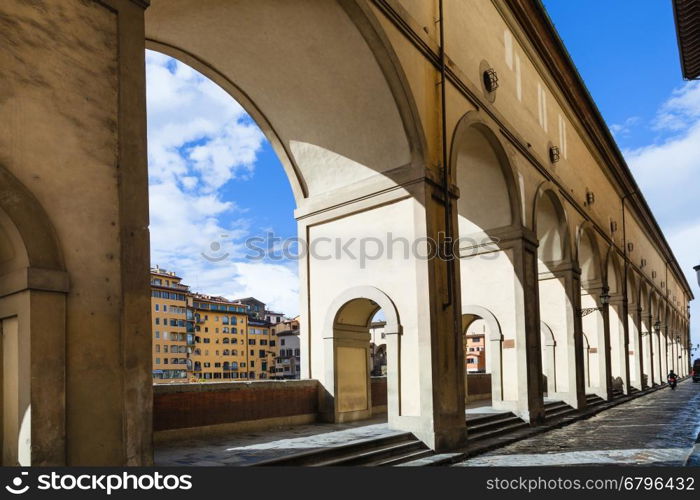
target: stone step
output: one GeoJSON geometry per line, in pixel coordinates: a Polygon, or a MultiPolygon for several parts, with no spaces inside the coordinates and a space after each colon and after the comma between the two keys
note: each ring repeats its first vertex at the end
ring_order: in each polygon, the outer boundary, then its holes
{"type": "Polygon", "coordinates": [[[557,418],[561,418],[572,414],[578,411],[564,402],[559,401],[557,402],[551,402],[545,404],[545,420],[551,420],[557,418]]]}
{"type": "Polygon", "coordinates": [[[503,435],[529,426],[528,423],[516,418],[516,421],[510,423],[485,430],[475,432],[472,430],[468,429],[467,438],[467,442],[471,443],[503,435]]]}
{"type": "MultiPolygon", "coordinates": [[[[352,441],[346,444],[324,448],[315,449],[257,462],[253,465],[260,466],[312,466],[324,463],[339,463],[345,460],[352,460],[360,455],[372,452],[380,452],[387,449],[392,453],[401,454],[417,444],[424,446],[412,433],[406,432],[389,436],[352,441]]],[[[374,456],[368,456],[368,460],[378,458],[374,456]]],[[[353,465],[362,465],[355,462],[353,465]]]]}
{"type": "Polygon", "coordinates": [[[431,451],[420,441],[414,438],[412,440],[400,443],[388,445],[379,445],[373,449],[361,451],[357,451],[351,450],[347,453],[333,459],[316,462],[309,465],[316,466],[349,466],[380,465],[384,462],[388,462],[392,459],[396,459],[421,452],[423,453],[431,451]]]}
{"type": "Polygon", "coordinates": [[[427,459],[435,454],[431,449],[424,448],[419,450],[410,451],[404,454],[398,455],[388,458],[362,464],[365,466],[397,466],[423,459],[427,459]]]}
{"type": "Polygon", "coordinates": [[[467,426],[470,431],[474,430],[478,431],[487,430],[491,428],[509,424],[510,423],[519,422],[522,420],[512,413],[508,412],[494,415],[472,418],[467,417],[466,422],[467,426]]]}

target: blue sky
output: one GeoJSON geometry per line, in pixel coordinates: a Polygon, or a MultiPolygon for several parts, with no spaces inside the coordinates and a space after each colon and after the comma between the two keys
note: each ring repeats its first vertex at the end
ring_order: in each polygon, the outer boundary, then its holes
{"type": "MultiPolygon", "coordinates": [[[[269,143],[244,111],[224,91],[187,66],[157,53],[147,52],[147,68],[149,127],[149,165],[151,192],[152,263],[179,271],[196,290],[233,297],[254,295],[289,314],[299,313],[296,263],[285,261],[250,262],[243,259],[242,241],[246,236],[262,234],[269,230],[282,237],[295,237],[294,202],[286,176],[269,143]]],[[[698,297],[700,294],[692,267],[700,261],[700,86],[682,81],[670,0],[545,0],[545,5],[588,88],[617,141],[698,297]]],[[[700,306],[693,304],[695,332],[700,328],[700,306]]]]}
{"type": "MultiPolygon", "coordinates": [[[[693,266],[700,263],[700,86],[695,82],[684,82],[682,78],[671,2],[664,0],[565,0],[544,0],[545,5],[572,58],[619,145],[698,299],[700,295],[693,266]]],[[[691,315],[694,343],[700,343],[700,299],[691,304],[691,315]]]]}

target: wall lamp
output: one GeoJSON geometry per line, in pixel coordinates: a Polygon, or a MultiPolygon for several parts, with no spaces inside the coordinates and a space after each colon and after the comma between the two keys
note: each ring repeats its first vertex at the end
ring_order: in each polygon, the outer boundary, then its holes
{"type": "Polygon", "coordinates": [[[556,163],[560,161],[561,155],[560,148],[557,146],[551,146],[549,149],[549,154],[551,163],[556,163]]]}
{"type": "Polygon", "coordinates": [[[497,73],[493,68],[489,68],[483,72],[483,80],[484,86],[488,92],[492,92],[496,90],[499,86],[497,73]]]}
{"type": "MultiPolygon", "coordinates": [[[[659,335],[660,333],[661,328],[661,324],[659,320],[658,320],[654,323],[653,328],[653,330],[655,334],[659,335]]],[[[651,332],[647,331],[643,331],[642,333],[641,331],[642,336],[645,336],[650,335],[651,332]]]]}
{"type": "Polygon", "coordinates": [[[579,310],[580,317],[584,317],[594,312],[599,311],[603,311],[604,307],[608,305],[610,301],[610,296],[607,290],[604,290],[600,296],[600,301],[601,305],[599,307],[587,308],[583,308],[579,310]]]}

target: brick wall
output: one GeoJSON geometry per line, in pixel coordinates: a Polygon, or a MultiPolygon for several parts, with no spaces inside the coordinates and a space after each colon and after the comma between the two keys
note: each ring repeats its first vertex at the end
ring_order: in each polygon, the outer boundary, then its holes
{"type": "Polygon", "coordinates": [[[387,382],[386,377],[371,377],[371,396],[372,406],[374,407],[387,405],[387,382]]]}
{"type": "Polygon", "coordinates": [[[288,380],[286,381],[265,381],[222,383],[206,383],[175,385],[158,385],[154,387],[154,431],[197,427],[220,424],[225,424],[271,418],[287,417],[318,413],[318,382],[314,380],[288,380]]]}
{"type": "Polygon", "coordinates": [[[478,373],[478,374],[473,373],[471,374],[467,374],[466,378],[467,388],[467,394],[466,401],[469,402],[487,399],[491,398],[491,374],[478,373]]]}

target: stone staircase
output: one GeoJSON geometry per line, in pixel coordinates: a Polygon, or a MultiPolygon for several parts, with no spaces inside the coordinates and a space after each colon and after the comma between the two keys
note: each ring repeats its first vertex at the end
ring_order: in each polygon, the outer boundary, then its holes
{"type": "MultiPolygon", "coordinates": [[[[343,445],[305,451],[255,463],[256,466],[388,466],[415,463],[427,460],[432,461],[432,456],[436,454],[426,446],[411,433],[407,432],[393,435],[353,441],[343,445]]],[[[530,425],[509,411],[500,413],[467,415],[466,421],[468,430],[467,447],[474,446],[480,447],[488,440],[495,438],[505,438],[509,434],[529,427],[530,425]]],[[[545,412],[545,422],[549,422],[573,415],[578,411],[562,401],[547,401],[544,406],[545,412]]],[[[588,408],[604,404],[605,400],[594,394],[588,394],[586,398],[588,408]]],[[[439,455],[433,458],[438,459],[439,455]]]]}
{"type": "Polygon", "coordinates": [[[467,435],[468,443],[472,443],[483,440],[495,437],[527,427],[530,425],[512,413],[508,412],[506,413],[497,413],[485,415],[479,414],[472,416],[467,416],[467,423],[468,433],[467,435]]]}
{"type": "Polygon", "coordinates": [[[379,466],[398,465],[402,463],[422,458],[433,454],[433,452],[412,434],[407,432],[390,436],[358,440],[344,445],[312,450],[255,463],[256,466],[379,466]]]}

